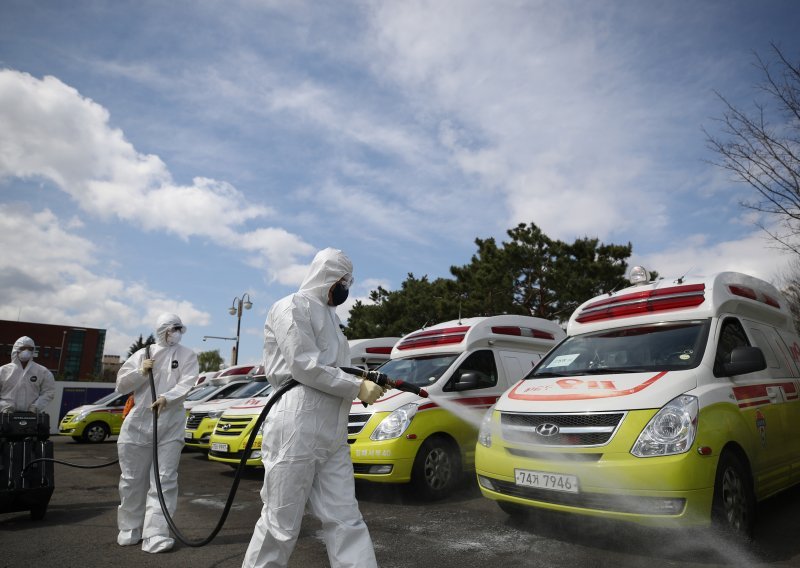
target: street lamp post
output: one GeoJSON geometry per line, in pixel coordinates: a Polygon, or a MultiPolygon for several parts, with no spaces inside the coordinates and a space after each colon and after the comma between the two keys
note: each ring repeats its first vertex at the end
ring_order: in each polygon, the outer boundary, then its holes
{"type": "Polygon", "coordinates": [[[250,300],[249,294],[245,293],[240,297],[235,297],[232,302],[232,304],[228,311],[232,315],[237,316],[237,326],[235,350],[232,359],[232,365],[237,365],[238,363],[239,345],[241,320],[243,309],[251,309],[252,303],[250,300]]]}

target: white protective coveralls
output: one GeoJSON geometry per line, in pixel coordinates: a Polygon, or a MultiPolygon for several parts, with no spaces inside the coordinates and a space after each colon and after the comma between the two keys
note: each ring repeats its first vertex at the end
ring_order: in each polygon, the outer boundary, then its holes
{"type": "Polygon", "coordinates": [[[19,358],[19,354],[22,347],[30,347],[35,349],[34,341],[29,337],[23,336],[14,343],[11,355],[11,362],[0,367],[0,412],[6,411],[10,412],[19,411],[44,412],[48,405],[53,400],[55,393],[55,384],[53,374],[46,368],[30,359],[24,367],[19,358]]]}
{"type": "MultiPolygon", "coordinates": [[[[123,422],[118,441],[118,452],[121,471],[119,490],[121,503],[118,509],[118,545],[133,545],[142,540],[142,550],[149,552],[161,552],[171,549],[174,543],[159,503],[152,464],[153,422],[152,397],[147,373],[142,371],[142,365],[147,356],[144,347],[132,355],[118,371],[116,389],[121,394],[133,393],[135,405],[123,422]]],[[[164,498],[171,516],[176,509],[178,492],[178,466],[184,441],[185,411],[183,405],[184,398],[194,384],[199,372],[197,356],[192,350],[179,344],[168,345],[168,333],[172,336],[174,327],[186,331],[178,315],[166,313],[158,318],[156,331],[157,343],[150,346],[150,358],[155,360],[152,368],[157,397],[163,396],[168,403],[158,414],[158,446],[159,472],[164,498]]]]}
{"type": "Polygon", "coordinates": [[[287,391],[271,410],[265,421],[262,448],[265,473],[261,496],[264,504],[244,559],[243,567],[285,567],[295,546],[307,501],[311,512],[321,520],[331,568],[377,566],[371,537],[359,510],[355,494],[353,469],[347,438],[348,416],[361,381],[336,367],[350,365],[349,345],[341,330],[335,307],[327,304],[329,289],[345,275],[352,275],[352,262],[340,251],[328,247],[316,255],[298,292],[279,300],[270,310],[265,323],[264,364],[267,378],[275,388],[292,378],[301,383],[287,391]]]}

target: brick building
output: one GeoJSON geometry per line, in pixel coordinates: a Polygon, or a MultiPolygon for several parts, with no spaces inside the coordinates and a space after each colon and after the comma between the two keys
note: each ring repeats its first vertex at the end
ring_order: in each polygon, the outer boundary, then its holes
{"type": "Polygon", "coordinates": [[[9,363],[12,348],[15,341],[23,336],[31,337],[36,345],[35,361],[49,369],[58,380],[81,381],[102,380],[102,367],[106,330],[89,328],[16,321],[0,320],[0,365],[9,363]]]}

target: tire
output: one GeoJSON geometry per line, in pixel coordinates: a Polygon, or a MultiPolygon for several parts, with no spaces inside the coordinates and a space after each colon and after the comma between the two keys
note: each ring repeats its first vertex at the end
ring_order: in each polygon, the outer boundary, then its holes
{"type": "Polygon", "coordinates": [[[531,508],[519,504],[506,501],[496,501],[501,510],[514,519],[523,520],[529,517],[531,512],[531,508]]]}
{"type": "Polygon", "coordinates": [[[721,455],[717,468],[712,506],[712,522],[715,528],[725,535],[737,539],[751,540],[755,523],[756,503],[749,470],[741,458],[733,452],[727,451],[721,455]]]}
{"type": "Polygon", "coordinates": [[[413,465],[411,482],[416,494],[431,500],[438,500],[447,496],[454,490],[461,475],[460,453],[454,443],[444,437],[434,437],[425,441],[418,452],[413,465]]]}
{"type": "Polygon", "coordinates": [[[89,424],[84,430],[82,436],[83,441],[90,443],[101,443],[110,435],[110,429],[106,424],[100,421],[89,424]]]}

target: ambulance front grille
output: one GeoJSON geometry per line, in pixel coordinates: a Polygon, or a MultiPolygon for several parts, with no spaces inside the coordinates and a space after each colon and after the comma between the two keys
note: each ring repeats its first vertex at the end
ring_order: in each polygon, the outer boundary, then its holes
{"type": "Polygon", "coordinates": [[[215,427],[214,434],[220,436],[225,436],[236,437],[242,434],[253,419],[254,418],[249,416],[241,418],[222,416],[215,427]]]}
{"type": "Polygon", "coordinates": [[[515,413],[501,412],[501,428],[502,438],[508,442],[540,446],[584,447],[601,446],[607,444],[612,438],[625,416],[623,412],[565,414],[553,414],[515,413]]]}
{"type": "Polygon", "coordinates": [[[360,432],[373,414],[368,413],[364,414],[349,414],[348,430],[348,434],[356,434],[360,432]]]}
{"type": "Polygon", "coordinates": [[[186,429],[196,430],[204,418],[208,416],[208,412],[191,412],[187,418],[186,425],[186,429]]]}

